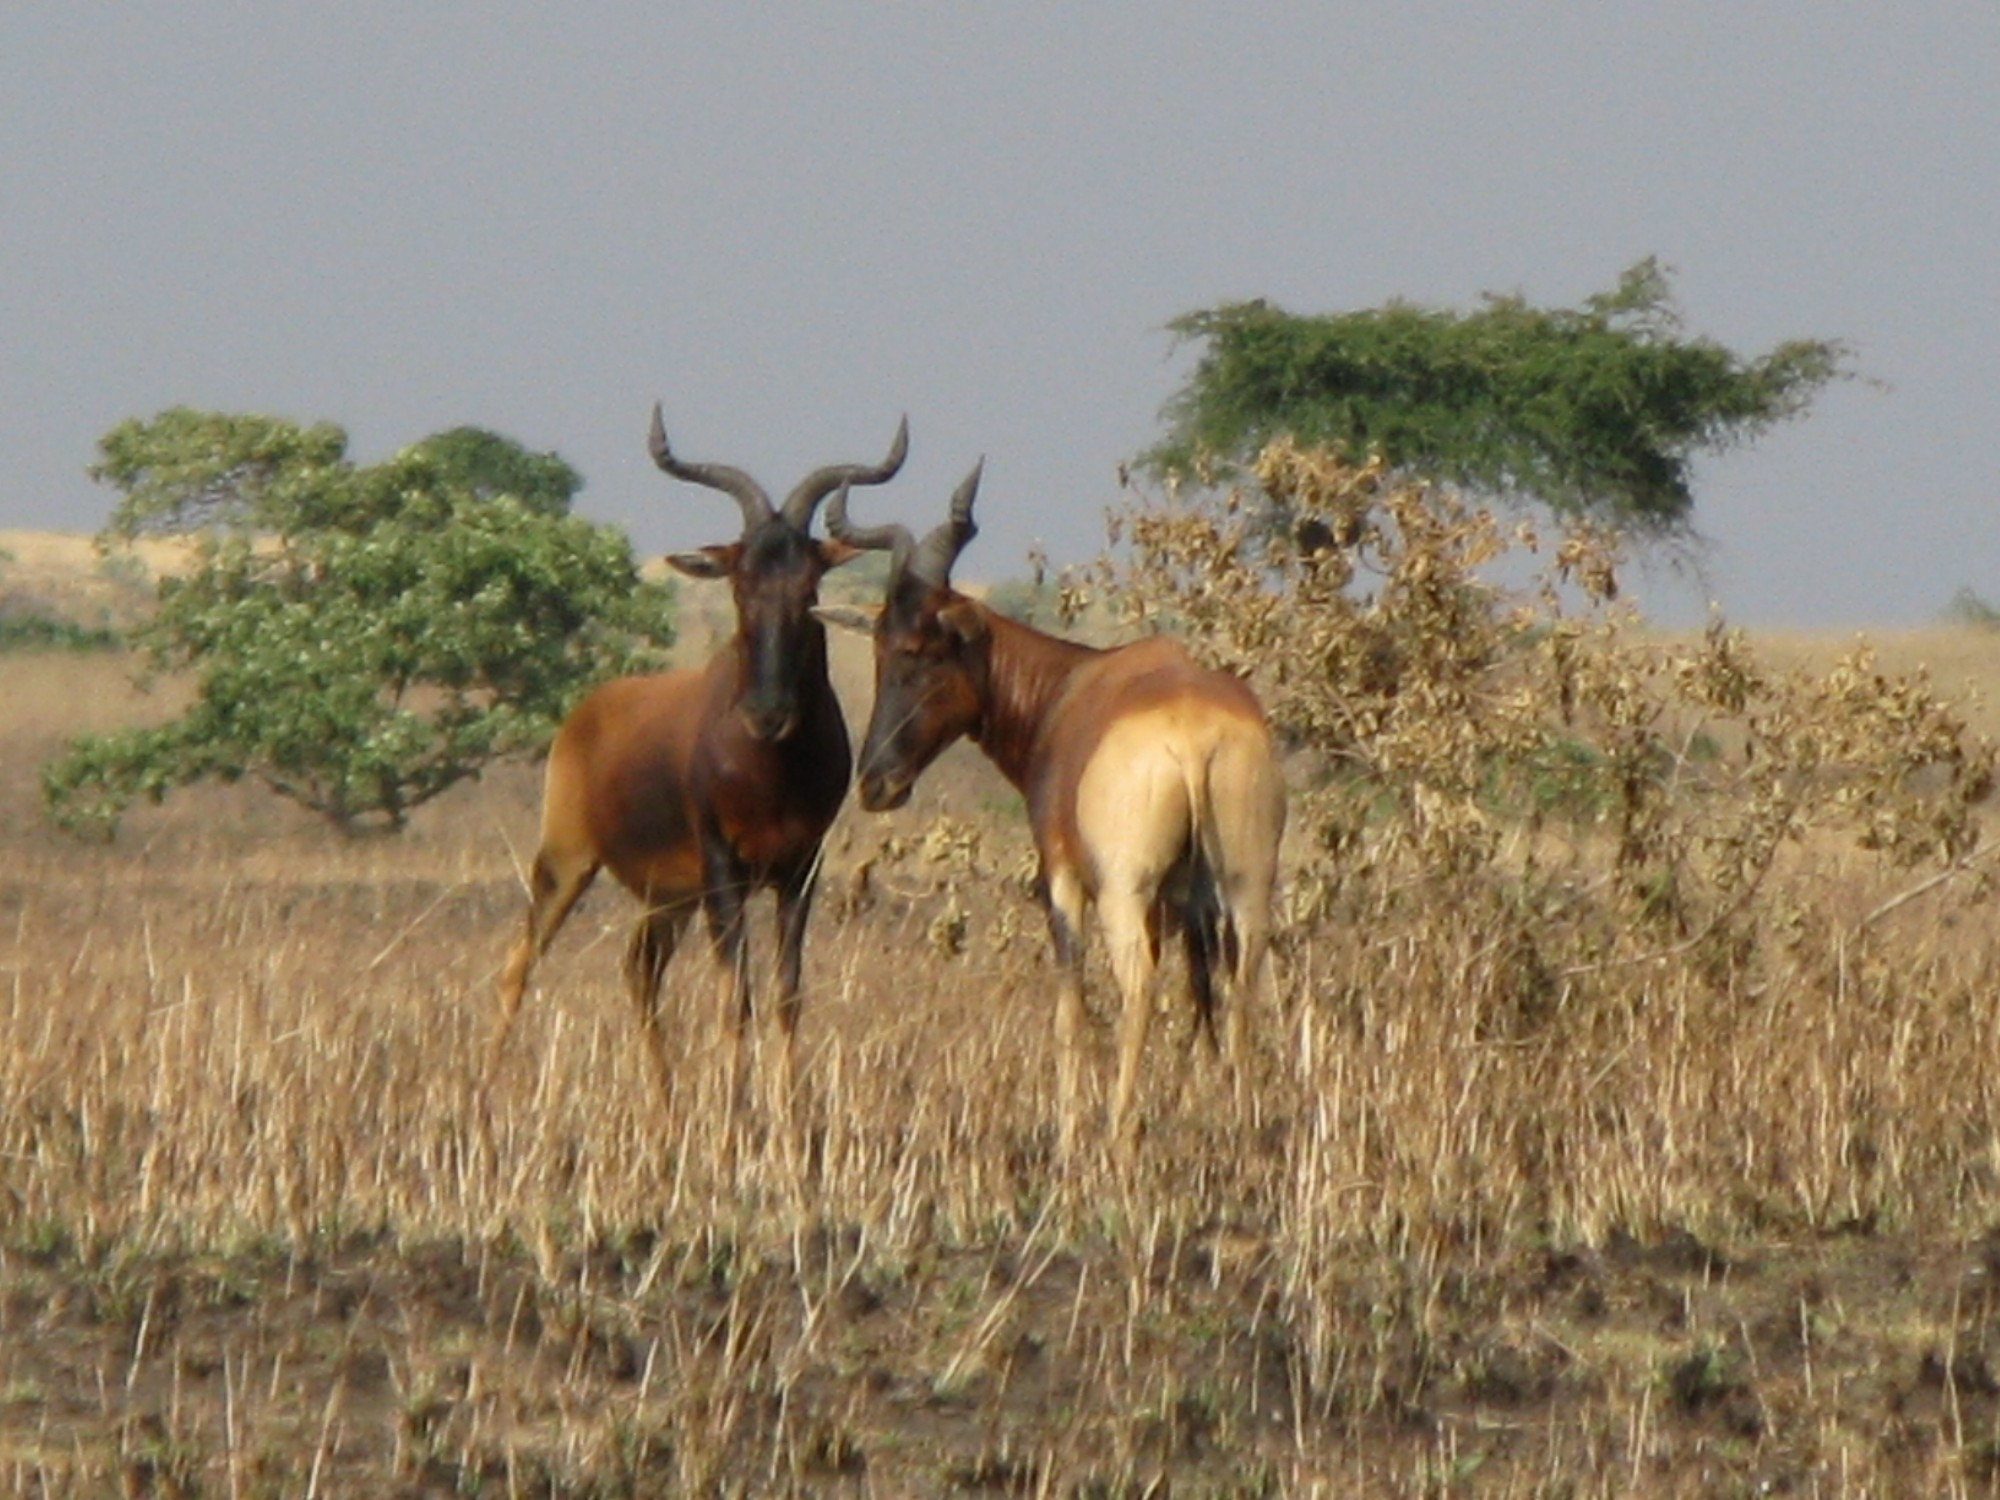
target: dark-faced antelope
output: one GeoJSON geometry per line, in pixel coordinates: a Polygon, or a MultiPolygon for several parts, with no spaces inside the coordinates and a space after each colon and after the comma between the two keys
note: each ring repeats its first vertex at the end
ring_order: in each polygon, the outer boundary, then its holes
{"type": "Polygon", "coordinates": [[[918,543],[900,524],[866,528],[849,524],[844,487],[828,508],[829,531],[837,540],[893,554],[886,602],[872,622],[877,694],[861,757],[860,800],[871,811],[903,805],[924,768],[956,738],[968,735],[1026,798],[1060,978],[1056,1023],[1065,1144],[1074,1141],[1083,1007],[1083,922],[1094,902],[1122,997],[1117,1082],[1110,1106],[1111,1133],[1128,1150],[1137,1137],[1133,1098],[1148,1021],[1163,918],[1180,926],[1200,1035],[1215,1049],[1216,971],[1226,963],[1234,977],[1225,1023],[1228,1057],[1240,1083],[1244,1019],[1261,986],[1286,798],[1272,739],[1259,703],[1241,679],[1197,665],[1177,642],[1160,636],[1106,651],[1059,639],[1001,615],[950,587],[950,568],[975,533],[971,510],[981,472],[976,467],[952,498],[948,519],[918,543]]]}
{"type": "Polygon", "coordinates": [[[829,680],[824,628],[811,612],[823,574],[858,554],[851,545],[810,536],[814,510],[837,486],[883,484],[899,471],[908,447],[905,421],[881,465],[828,465],[809,474],[778,507],[755,480],[732,466],[684,462],[671,453],[657,404],[648,441],[652,457],[669,476],[726,493],[740,505],[743,527],[739,540],[668,558],[673,568],[692,577],[730,580],[737,629],[704,668],[617,679],[597,688],[569,715],[554,739],[547,764],[540,845],[532,868],[526,929],[505,962],[492,1060],[497,1064],[534,965],[599,870],[606,867],[644,905],[625,957],[625,975],[663,1093],[671,1098],[672,1082],[658,1007],[660,977],[697,907],[703,909],[722,969],[730,1012],[729,1099],[733,1108],[740,1084],[743,1034],[752,1015],[743,909],[748,896],[768,886],[776,895],[778,1015],[784,1038],[781,1085],[789,1101],[793,1075],[802,944],[822,842],[850,783],[851,753],[845,721],[829,680]]]}

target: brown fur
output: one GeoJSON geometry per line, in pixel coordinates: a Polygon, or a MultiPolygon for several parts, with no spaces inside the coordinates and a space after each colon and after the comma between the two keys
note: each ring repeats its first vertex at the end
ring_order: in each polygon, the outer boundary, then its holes
{"type": "Polygon", "coordinates": [[[736,608],[737,631],[703,669],[615,680],[593,691],[568,717],[552,743],[546,776],[541,841],[531,874],[526,927],[505,962],[490,1067],[498,1065],[532,970],[600,869],[608,869],[644,906],[624,959],[627,983],[663,1094],[671,1101],[672,1077],[658,1004],[661,976],[697,907],[705,913],[731,1012],[728,1102],[733,1111],[741,1091],[742,1039],[752,1013],[743,912],[749,896],[768,887],[776,897],[778,1011],[784,1045],[779,1083],[787,1113],[792,1093],[803,935],[824,836],[845,795],[852,764],[846,724],[828,677],[825,631],[811,613],[823,573],[857,555],[850,545],[809,536],[813,507],[838,482],[881,483],[900,467],[908,435],[905,426],[879,466],[830,466],[806,477],[780,509],[741,470],[684,463],[671,455],[657,411],[651,441],[656,460],[669,474],[727,491],[744,510],[742,539],[668,559],[691,576],[729,579],[736,608]]]}

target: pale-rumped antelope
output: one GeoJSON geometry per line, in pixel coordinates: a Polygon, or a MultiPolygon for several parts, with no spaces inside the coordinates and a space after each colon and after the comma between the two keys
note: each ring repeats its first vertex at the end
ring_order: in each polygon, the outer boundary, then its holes
{"type": "Polygon", "coordinates": [[[823,609],[822,617],[871,631],[875,653],[876,695],[861,757],[859,799],[871,811],[902,806],[925,767],[960,735],[970,737],[1023,795],[1039,857],[1043,896],[1060,972],[1056,1025],[1065,1144],[1074,1142],[1083,1010],[1083,937],[1086,912],[1095,904],[1122,999],[1117,1079],[1109,1110],[1112,1135],[1128,1151],[1138,1132],[1133,1103],[1163,922],[1182,930],[1198,1031],[1215,1050],[1216,972],[1226,966],[1233,980],[1224,1025],[1227,1055],[1241,1087],[1244,1022],[1262,987],[1286,798],[1280,768],[1261,705],[1242,679],[1198,665],[1178,642],[1160,636],[1105,650],[1061,639],[1015,621],[950,587],[952,565],[975,533],[971,509],[982,469],[976,466],[951,499],[949,518],[918,543],[902,525],[859,527],[848,521],[844,486],[828,508],[829,534],[858,548],[888,550],[893,557],[885,604],[872,618],[823,609]]]}

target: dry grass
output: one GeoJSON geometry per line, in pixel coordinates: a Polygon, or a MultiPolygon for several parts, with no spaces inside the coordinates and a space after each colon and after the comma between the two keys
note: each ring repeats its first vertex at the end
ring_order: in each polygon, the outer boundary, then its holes
{"type": "MultiPolygon", "coordinates": [[[[39,822],[32,768],[62,734],[158,710],[126,693],[110,660],[0,659],[0,1488],[27,1494],[855,1493],[1561,1495],[1992,1493],[2000,1464],[2000,1243],[1988,1237],[2000,1184],[2000,966],[1974,874],[1867,919],[1915,883],[1817,846],[1787,859],[1771,889],[1798,895],[1749,986],[1718,990],[1689,951],[1593,973],[1545,974],[1485,908],[1411,910],[1400,924],[1298,931],[1284,947],[1256,1040],[1249,1116],[1187,1042],[1185,1014],[1158,1030],[1140,1105],[1151,1128],[1136,1169],[1055,1160],[1048,969],[1038,915],[1015,881],[1025,836],[1002,786],[970,755],[954,758],[897,821],[843,818],[808,951],[804,1106],[796,1135],[758,1113],[741,1139],[722,1131],[709,960],[690,953],[668,975],[686,1053],[672,1109],[655,1097],[615,975],[630,902],[601,889],[557,945],[492,1086],[478,1072],[535,821],[533,772],[515,767],[426,811],[404,839],[346,844],[249,791],[203,791],[134,817],[114,847],[69,843],[39,822]]],[[[1983,636],[1936,637],[1972,668],[1983,636]]],[[[839,667],[850,703],[866,673],[850,653],[839,667]]]]}

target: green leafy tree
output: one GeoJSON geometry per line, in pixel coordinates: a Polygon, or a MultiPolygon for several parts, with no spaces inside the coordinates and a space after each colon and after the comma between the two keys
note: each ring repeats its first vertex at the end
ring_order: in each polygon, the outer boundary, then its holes
{"type": "Polygon", "coordinates": [[[131,802],[203,780],[255,779],[350,832],[402,826],[411,810],[503,755],[540,748],[585,688],[606,676],[655,663],[671,636],[671,590],[640,581],[625,537],[567,513],[581,479],[559,458],[531,454],[498,435],[458,428],[369,467],[349,462],[341,428],[176,409],[148,421],[128,420],[103,437],[93,475],[122,495],[99,540],[107,549],[141,535],[189,535],[196,549],[190,570],[161,580],[155,614],[133,637],[150,673],[191,673],[196,697],[181,718],[161,726],[79,738],[42,772],[51,812],[68,827],[111,829],[131,802]]]}
{"type": "Polygon", "coordinates": [[[1472,313],[1395,303],[1373,310],[1300,317],[1255,300],[1188,313],[1168,326],[1179,338],[1203,345],[1190,379],[1162,410],[1168,432],[1139,462],[1158,479],[1239,468],[1277,437],[1383,460],[1398,469],[1503,498],[1539,501],[1558,513],[1585,514],[1636,533],[1684,531],[1692,508],[1690,464],[1697,453],[1728,448],[1806,411],[1814,394],[1844,371],[1849,351],[1836,341],[1792,340],[1749,360],[1708,339],[1684,337],[1666,270],[1650,258],[1625,271],[1616,288],[1573,309],[1537,308],[1516,297],[1490,296],[1472,313]]]}
{"type": "Polygon", "coordinates": [[[509,494],[535,511],[554,516],[567,515],[574,495],[582,488],[582,477],[555,453],[539,454],[527,451],[511,439],[482,428],[463,425],[435,435],[418,443],[416,451],[436,464],[446,482],[460,484],[482,499],[509,494]]]}

